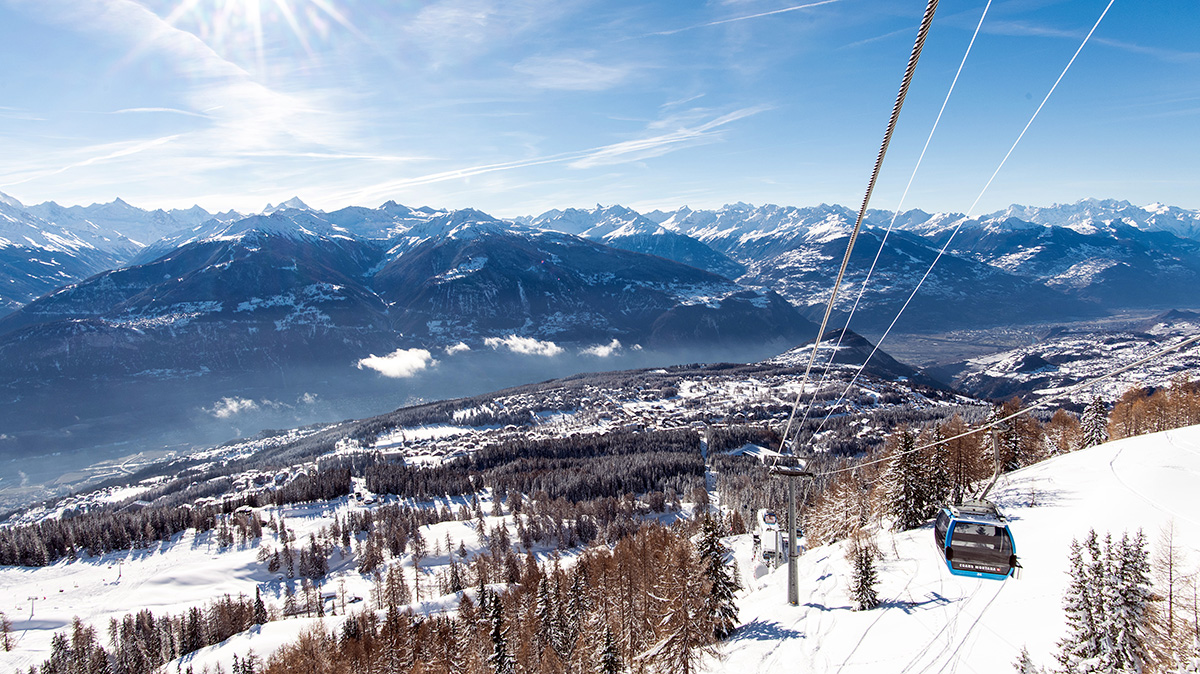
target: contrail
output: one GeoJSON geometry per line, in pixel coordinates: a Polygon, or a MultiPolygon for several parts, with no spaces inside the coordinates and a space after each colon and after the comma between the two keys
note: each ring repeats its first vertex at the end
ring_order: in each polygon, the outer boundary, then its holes
{"type": "Polygon", "coordinates": [[[651,33],[648,35],[671,35],[695,29],[714,26],[741,21],[753,19],[790,12],[819,6],[841,1],[839,0],[821,0],[817,2],[783,8],[766,12],[709,22],[672,30],[651,33]]]}

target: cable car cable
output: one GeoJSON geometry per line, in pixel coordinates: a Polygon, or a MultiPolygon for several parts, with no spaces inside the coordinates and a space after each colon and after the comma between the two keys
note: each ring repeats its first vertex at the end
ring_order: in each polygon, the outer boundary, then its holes
{"type": "Polygon", "coordinates": [[[938,0],[928,0],[920,26],[887,127],[880,149],[877,156],[868,186],[853,229],[815,340],[813,344],[811,356],[805,370],[797,396],[783,436],[781,439],[780,454],[786,450],[789,433],[815,361],[818,348],[822,339],[835,303],[839,287],[842,281],[874,189],[901,110],[909,88],[938,4],[938,0]]]}
{"type": "MultiPolygon", "coordinates": [[[[1108,4],[1047,93],[976,198],[971,207],[951,232],[951,234],[911,293],[854,376],[831,408],[837,408],[872,358],[877,352],[926,280],[945,253],[965,222],[969,220],[974,210],[1043,108],[1096,30],[1115,0],[1109,0],[1108,4]]],[[[829,418],[828,414],[815,432],[820,432],[829,418]]]]}
{"type": "Polygon", "coordinates": [[[992,0],[988,0],[986,4],[931,128],[921,151],[871,264],[864,279],[860,285],[858,294],[847,317],[843,328],[825,366],[821,377],[805,410],[804,416],[800,423],[801,428],[807,420],[818,393],[827,379],[837,353],[869,283],[903,206],[952,95],[990,8],[992,0]]]}

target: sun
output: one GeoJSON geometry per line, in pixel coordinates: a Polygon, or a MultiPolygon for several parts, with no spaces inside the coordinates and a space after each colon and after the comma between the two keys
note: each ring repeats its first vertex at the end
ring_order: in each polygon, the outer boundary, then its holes
{"type": "Polygon", "coordinates": [[[335,24],[361,39],[366,38],[332,0],[181,0],[164,19],[167,24],[192,33],[219,53],[247,67],[251,66],[260,76],[266,72],[269,44],[291,43],[309,58],[315,58],[318,50],[316,43],[328,37],[335,24]]]}

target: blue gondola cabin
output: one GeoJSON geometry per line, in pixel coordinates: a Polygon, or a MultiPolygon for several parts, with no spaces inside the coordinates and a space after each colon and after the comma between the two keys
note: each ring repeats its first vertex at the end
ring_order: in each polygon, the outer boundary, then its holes
{"type": "Polygon", "coordinates": [[[995,505],[988,501],[968,501],[958,506],[951,505],[941,508],[934,525],[935,543],[950,572],[955,575],[1002,580],[1010,576],[1015,576],[1015,571],[1019,568],[1013,536],[1007,522],[999,512],[995,505]]]}

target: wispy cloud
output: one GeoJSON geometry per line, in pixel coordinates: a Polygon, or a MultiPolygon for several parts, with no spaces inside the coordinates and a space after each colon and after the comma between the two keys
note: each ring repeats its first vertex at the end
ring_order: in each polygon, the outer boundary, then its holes
{"type": "MultiPolygon", "coordinates": [[[[700,124],[679,126],[665,133],[621,142],[595,149],[569,164],[573,168],[579,169],[635,161],[658,156],[682,147],[719,140],[718,129],[731,123],[766,111],[770,106],[754,106],[737,110],[700,124]]],[[[654,126],[666,126],[667,124],[660,122],[654,126]]]]}
{"type": "Polygon", "coordinates": [[[23,109],[4,106],[0,106],[0,118],[4,118],[27,121],[46,121],[44,116],[34,114],[28,111],[23,109]]]}
{"type": "Polygon", "coordinates": [[[102,42],[131,45],[126,57],[114,67],[119,70],[140,59],[150,59],[178,74],[172,83],[191,106],[130,107],[119,110],[114,114],[163,113],[200,117],[210,122],[176,136],[176,156],[182,167],[197,157],[236,158],[240,153],[277,151],[330,150],[343,153],[354,142],[352,114],[334,110],[327,104],[336,97],[314,89],[289,92],[272,89],[255,80],[244,68],[222,57],[199,37],[176,27],[147,8],[131,0],[9,0],[22,9],[48,23],[61,25],[102,42]]]}
{"type": "Polygon", "coordinates": [[[527,58],[514,66],[515,71],[527,77],[529,85],[538,88],[564,90],[595,91],[606,90],[621,84],[627,80],[634,69],[630,66],[603,65],[594,61],[592,54],[581,54],[552,57],[539,56],[527,58]]]}
{"type": "Polygon", "coordinates": [[[6,186],[22,184],[35,180],[63,173],[70,170],[110,161],[134,155],[171,142],[179,138],[179,135],[172,135],[139,142],[127,142],[117,143],[91,148],[91,152],[102,152],[60,167],[29,172],[22,177],[8,180],[2,184],[6,186]]]}
{"type": "Polygon", "coordinates": [[[140,107],[138,108],[128,108],[112,111],[108,114],[154,113],[166,113],[197,117],[207,119],[210,115],[175,108],[159,107],[140,107]]]}
{"type": "MultiPolygon", "coordinates": [[[[1014,21],[997,21],[985,24],[983,31],[991,34],[1022,37],[1043,37],[1079,41],[1087,32],[1067,30],[1047,26],[1014,21]]],[[[1167,62],[1191,62],[1200,60],[1200,52],[1170,49],[1154,46],[1147,46],[1109,38],[1096,37],[1093,42],[1124,51],[1145,55],[1167,62]]]]}
{"type": "Polygon", "coordinates": [[[428,184],[467,179],[486,174],[510,171],[544,165],[566,163],[570,168],[583,169],[643,160],[694,145],[719,141],[721,127],[770,109],[770,106],[752,106],[721,115],[703,122],[698,120],[711,116],[711,111],[695,110],[647,124],[645,137],[587,149],[542,156],[535,156],[512,161],[470,166],[378,183],[364,188],[357,188],[330,195],[331,200],[347,203],[367,203],[382,198],[389,198],[397,192],[428,184]]]}
{"type": "Polygon", "coordinates": [[[697,29],[762,18],[816,7],[834,3],[841,0],[822,0],[815,2],[782,8],[765,12],[756,13],[696,24],[676,29],[650,33],[650,35],[667,36],[697,29]]]}

